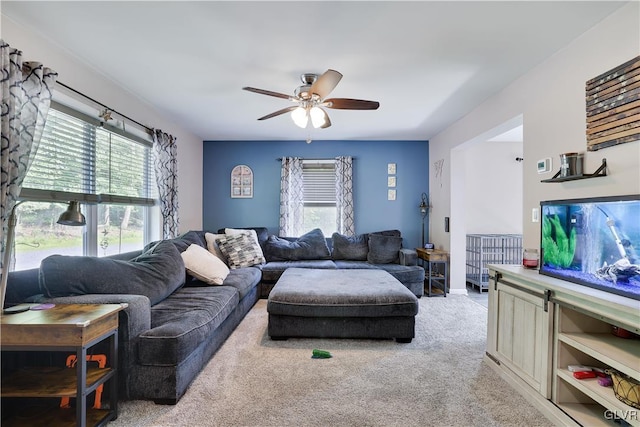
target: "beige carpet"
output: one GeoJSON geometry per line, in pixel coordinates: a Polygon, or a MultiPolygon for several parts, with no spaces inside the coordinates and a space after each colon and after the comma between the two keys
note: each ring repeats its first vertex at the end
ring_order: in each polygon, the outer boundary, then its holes
{"type": "Polygon", "coordinates": [[[421,298],[415,337],[411,344],[400,344],[390,340],[291,339],[285,341],[271,341],[266,333],[267,325],[266,300],[260,300],[192,384],[176,406],[163,406],[144,401],[121,402],[119,418],[109,426],[429,426],[548,426],[552,424],[484,363],[487,309],[463,295],[451,295],[446,298],[421,298]],[[314,348],[329,350],[334,356],[330,359],[310,359],[314,348]]]}

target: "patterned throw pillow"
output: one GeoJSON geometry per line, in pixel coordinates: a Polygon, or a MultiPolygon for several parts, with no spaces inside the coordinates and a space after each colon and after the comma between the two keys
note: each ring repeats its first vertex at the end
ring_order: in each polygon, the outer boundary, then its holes
{"type": "Polygon", "coordinates": [[[233,235],[226,235],[217,239],[218,247],[226,258],[231,269],[235,269],[244,267],[248,267],[265,263],[265,259],[259,246],[249,233],[240,233],[233,235]]]}

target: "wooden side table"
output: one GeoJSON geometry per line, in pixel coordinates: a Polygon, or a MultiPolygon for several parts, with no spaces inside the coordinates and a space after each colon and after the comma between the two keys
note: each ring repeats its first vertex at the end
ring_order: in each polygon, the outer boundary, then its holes
{"type": "Polygon", "coordinates": [[[419,259],[423,260],[423,264],[425,269],[425,279],[428,287],[427,296],[440,295],[446,297],[448,289],[448,265],[449,255],[446,251],[435,249],[429,250],[422,248],[416,248],[417,255],[419,259]],[[436,294],[432,292],[434,285],[441,286],[444,294],[436,294]],[[440,268],[435,268],[442,266],[442,272],[440,272],[440,268]]]}
{"type": "MultiPolygon", "coordinates": [[[[74,351],[77,359],[76,369],[43,367],[27,367],[2,378],[2,385],[0,393],[2,397],[76,397],[75,425],[83,427],[87,425],[102,425],[117,418],[117,397],[118,312],[126,307],[126,304],[61,304],[46,310],[32,310],[15,314],[1,315],[1,332],[0,343],[2,351],[74,351]],[[106,339],[109,339],[109,365],[105,368],[87,368],[87,349],[106,339]],[[109,381],[110,400],[108,409],[87,409],[87,396],[99,387],[109,381]]],[[[74,418],[72,410],[60,408],[38,418],[38,425],[73,425],[74,418]]],[[[19,420],[3,420],[3,426],[26,424],[21,416],[19,420]]]]}

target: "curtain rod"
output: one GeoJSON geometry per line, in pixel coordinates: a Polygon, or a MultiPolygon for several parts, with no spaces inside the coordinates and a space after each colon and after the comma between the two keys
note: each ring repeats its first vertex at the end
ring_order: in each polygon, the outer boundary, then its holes
{"type": "MultiPolygon", "coordinates": [[[[319,160],[334,160],[335,158],[336,157],[340,157],[342,156],[333,156],[335,157],[317,158],[299,158],[302,160],[321,161],[319,160]]],[[[282,161],[282,158],[277,158],[274,160],[278,161],[282,161]]],[[[356,158],[357,157],[352,157],[352,160],[355,160],[356,158]]]]}
{"type": "Polygon", "coordinates": [[[116,110],[109,107],[102,103],[75,89],[74,89],[67,85],[59,81],[55,83],[95,103],[101,106],[110,111],[111,111],[133,123],[138,125],[145,129],[149,132],[153,132],[153,129],[121,113],[116,110]]]}

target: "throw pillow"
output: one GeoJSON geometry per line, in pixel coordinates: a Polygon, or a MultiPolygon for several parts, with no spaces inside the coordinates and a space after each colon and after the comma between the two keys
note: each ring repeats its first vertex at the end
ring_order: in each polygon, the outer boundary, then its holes
{"type": "Polygon", "coordinates": [[[249,234],[255,243],[257,250],[261,256],[264,256],[261,245],[260,245],[257,233],[254,229],[241,229],[225,228],[225,233],[226,235],[249,234]]]}
{"type": "MultiPolygon", "coordinates": [[[[197,244],[202,247],[206,246],[196,231],[189,231],[175,238],[171,239],[165,239],[165,241],[168,241],[174,244],[180,253],[184,251],[192,244],[197,244]]],[[[143,248],[143,252],[146,252],[157,245],[160,241],[160,240],[153,242],[148,244],[143,248]]]]}
{"type": "Polygon", "coordinates": [[[233,235],[226,235],[216,240],[221,251],[228,261],[229,267],[233,269],[263,264],[265,263],[265,259],[261,249],[257,242],[247,233],[240,233],[233,235]]]}
{"type": "Polygon", "coordinates": [[[325,259],[330,258],[330,252],[325,237],[320,229],[316,228],[292,241],[280,238],[271,234],[265,244],[266,259],[270,261],[316,260],[325,259]]]}
{"type": "Polygon", "coordinates": [[[188,273],[194,277],[208,284],[222,285],[230,270],[225,263],[212,253],[196,244],[191,244],[181,255],[188,273]]]}
{"type": "Polygon", "coordinates": [[[216,239],[220,238],[225,236],[225,234],[215,234],[207,232],[205,234],[205,238],[207,246],[208,251],[216,256],[226,263],[226,259],[224,255],[217,244],[216,239]]]}
{"type": "Polygon", "coordinates": [[[384,235],[387,236],[401,237],[401,233],[400,230],[385,230],[383,231],[379,231],[371,233],[370,234],[384,235]]]}
{"type": "Polygon", "coordinates": [[[333,233],[332,238],[332,247],[333,245],[332,259],[337,260],[351,260],[366,261],[369,249],[368,242],[368,234],[362,234],[354,236],[348,236],[337,233],[333,233]]]}
{"type": "Polygon", "coordinates": [[[185,283],[185,266],[178,250],[172,242],[166,240],[159,242],[149,250],[130,261],[93,257],[52,255],[42,260],[39,272],[39,284],[42,291],[47,297],[57,297],[90,294],[134,294],[147,296],[153,306],[163,300],[185,283]]]}
{"type": "Polygon", "coordinates": [[[402,247],[402,237],[380,234],[370,234],[368,243],[369,247],[369,251],[367,257],[367,262],[374,264],[382,264],[399,263],[399,252],[402,247]]]}

